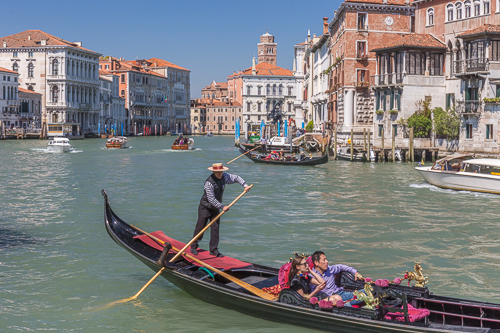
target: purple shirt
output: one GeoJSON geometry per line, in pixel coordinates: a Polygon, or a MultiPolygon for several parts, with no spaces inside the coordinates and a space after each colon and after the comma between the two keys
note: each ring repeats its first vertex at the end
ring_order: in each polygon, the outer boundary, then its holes
{"type": "MultiPolygon", "coordinates": [[[[325,288],[321,292],[325,293],[329,296],[336,294],[343,291],[343,287],[340,287],[335,284],[335,279],[334,275],[344,271],[349,272],[354,275],[357,273],[357,270],[349,266],[341,264],[334,265],[328,266],[327,270],[322,274],[315,268],[312,270],[319,275],[325,280],[326,284],[325,288]]],[[[316,287],[315,285],[311,285],[311,289],[314,291],[316,287]]]]}

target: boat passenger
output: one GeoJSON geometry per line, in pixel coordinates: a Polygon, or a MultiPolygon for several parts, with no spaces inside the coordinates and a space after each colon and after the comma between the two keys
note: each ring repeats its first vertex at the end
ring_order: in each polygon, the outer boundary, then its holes
{"type": "Polygon", "coordinates": [[[302,150],[301,153],[298,159],[298,161],[302,161],[306,160],[306,156],[302,150]]]}
{"type": "Polygon", "coordinates": [[[318,297],[320,299],[328,298],[328,295],[320,292],[325,288],[326,284],[323,278],[315,272],[311,271],[305,257],[301,256],[296,256],[292,261],[288,277],[287,286],[291,289],[295,291],[306,299],[309,299],[314,296],[318,297]],[[315,286],[314,291],[311,291],[310,284],[315,286]]]}
{"type": "MultiPolygon", "coordinates": [[[[356,281],[359,280],[364,280],[361,274],[355,269],[349,266],[341,264],[333,265],[329,266],[327,258],[324,252],[320,251],[315,251],[312,256],[314,267],[311,271],[317,273],[326,283],[326,287],[321,291],[330,296],[329,300],[336,304],[337,301],[341,299],[345,302],[346,301],[352,300],[344,305],[348,306],[361,304],[361,301],[353,300],[353,292],[343,291],[343,287],[335,285],[335,274],[343,272],[348,272],[354,275],[356,281]]],[[[311,283],[311,288],[314,289],[315,285],[311,283]]],[[[358,291],[365,291],[362,289],[358,291]]]]}

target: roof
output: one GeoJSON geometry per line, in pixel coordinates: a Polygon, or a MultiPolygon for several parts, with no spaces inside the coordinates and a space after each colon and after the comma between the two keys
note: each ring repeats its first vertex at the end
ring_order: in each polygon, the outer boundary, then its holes
{"type": "Polygon", "coordinates": [[[42,95],[43,94],[39,93],[26,89],[20,87],[18,88],[19,92],[34,94],[38,95],[42,95]]]}
{"type": "Polygon", "coordinates": [[[6,72],[14,74],[18,74],[20,73],[4,68],[0,67],[0,72],[6,72]]]}
{"type": "Polygon", "coordinates": [[[458,159],[473,158],[474,156],[473,154],[467,153],[454,153],[436,161],[436,163],[440,163],[440,164],[445,161],[449,161],[451,160],[458,159]]]}
{"type": "Polygon", "coordinates": [[[189,71],[188,69],[181,67],[165,60],[157,58],[151,58],[146,60],[152,63],[151,67],[167,67],[184,70],[189,71]]]}
{"type": "Polygon", "coordinates": [[[98,53],[84,48],[80,46],[76,43],[67,41],[61,38],[52,35],[47,33],[40,30],[27,30],[22,32],[0,38],[0,46],[3,47],[3,42],[7,43],[7,48],[35,47],[41,47],[41,40],[46,40],[46,46],[66,46],[75,48],[81,50],[92,52],[98,54],[98,53]]]}
{"type": "MultiPolygon", "coordinates": [[[[394,5],[410,5],[406,3],[406,0],[387,0],[387,2],[384,2],[384,0],[345,0],[345,2],[351,2],[364,3],[375,4],[394,5]]],[[[410,0],[409,3],[411,3],[414,1],[410,0]]]]}
{"type": "MultiPolygon", "coordinates": [[[[113,60],[119,63],[120,67],[114,70],[110,70],[107,72],[112,74],[116,73],[130,71],[157,76],[166,79],[166,77],[162,75],[150,70],[146,68],[143,68],[137,64],[135,60],[131,60],[127,61],[123,60],[122,61],[118,60],[114,57],[113,60]]],[[[100,64],[102,62],[108,62],[108,60],[100,60],[100,64]]]]}
{"type": "Polygon", "coordinates": [[[235,101],[230,102],[226,101],[222,101],[213,100],[213,101],[211,104],[207,104],[206,107],[224,107],[222,106],[229,107],[240,107],[241,105],[239,102],[235,101]]]}
{"type": "Polygon", "coordinates": [[[211,84],[203,88],[202,90],[210,89],[214,89],[218,86],[222,89],[227,89],[227,82],[217,82],[213,81],[211,84]]]}
{"type": "Polygon", "coordinates": [[[484,159],[477,159],[467,160],[467,163],[477,165],[489,166],[500,167],[500,159],[486,158],[482,158],[484,159]]]}
{"type": "MultiPolygon", "coordinates": [[[[260,63],[256,65],[256,75],[261,76],[293,76],[293,72],[289,70],[264,62],[265,63],[260,63]]],[[[252,67],[242,70],[232,75],[228,76],[228,78],[243,75],[252,75],[252,67]]]]}
{"type": "Polygon", "coordinates": [[[465,32],[458,35],[457,37],[459,38],[477,36],[475,35],[492,34],[500,34],[500,26],[498,25],[488,24],[484,24],[484,25],[471,29],[465,32]]]}
{"type": "Polygon", "coordinates": [[[371,49],[370,51],[377,51],[390,49],[401,48],[422,48],[429,49],[427,48],[442,49],[446,49],[445,44],[433,36],[429,34],[417,34],[413,33],[404,36],[396,40],[387,43],[375,49],[371,49]]]}

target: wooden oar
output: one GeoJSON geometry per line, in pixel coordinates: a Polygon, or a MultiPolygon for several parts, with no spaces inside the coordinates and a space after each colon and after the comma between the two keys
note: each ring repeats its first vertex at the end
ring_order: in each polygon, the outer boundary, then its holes
{"type": "MultiPolygon", "coordinates": [[[[209,224],[208,224],[190,241],[170,260],[170,262],[174,262],[184,251],[202,235],[206,230],[222,216],[225,212],[223,209],[209,224]]],[[[228,206],[229,208],[233,205],[245,194],[248,192],[244,191],[228,206]]],[[[253,188],[253,184],[248,187],[253,188]]]]}
{"type": "Polygon", "coordinates": [[[228,162],[226,163],[229,164],[237,159],[250,152],[262,146],[260,145],[256,146],[256,147],[252,149],[247,151],[239,156],[228,162]]]}
{"type": "MultiPolygon", "coordinates": [[[[256,287],[249,284],[231,275],[219,270],[208,264],[186,253],[183,253],[176,248],[172,246],[173,251],[178,251],[178,254],[182,254],[189,259],[194,261],[214,272],[222,276],[249,291],[255,295],[267,300],[275,301],[278,298],[269,294],[256,287]]],[[[130,226],[141,232],[164,246],[165,242],[158,238],[132,225],[130,226]]],[[[165,267],[163,267],[133,298],[137,297],[155,278],[161,274],[165,267]]]]}

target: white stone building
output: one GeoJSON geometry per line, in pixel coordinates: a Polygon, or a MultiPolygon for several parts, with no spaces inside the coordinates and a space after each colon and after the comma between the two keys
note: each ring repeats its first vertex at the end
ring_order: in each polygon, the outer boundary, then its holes
{"type": "Polygon", "coordinates": [[[19,73],[19,86],[42,94],[42,122],[47,123],[79,123],[81,131],[86,134],[96,133],[99,116],[99,78],[98,73],[99,53],[83,48],[81,42],[70,42],[54,36],[39,30],[28,30],[23,32],[0,38],[0,66],[5,67],[19,73]]]}
{"type": "Polygon", "coordinates": [[[295,77],[296,83],[296,89],[294,93],[296,97],[294,102],[295,114],[296,126],[300,128],[305,127],[305,120],[307,116],[308,111],[307,102],[304,98],[304,85],[305,73],[304,58],[305,52],[307,45],[307,39],[305,42],[298,44],[294,46],[294,54],[293,73],[295,77]]]}
{"type": "Polygon", "coordinates": [[[20,104],[18,96],[18,81],[19,75],[17,72],[4,68],[0,68],[0,109],[1,111],[0,116],[0,120],[3,124],[4,128],[16,127],[19,126],[18,118],[19,106],[20,104]]]}
{"type": "Polygon", "coordinates": [[[104,71],[100,71],[100,107],[101,105],[99,121],[100,125],[99,127],[102,134],[106,131],[109,134],[112,127],[117,130],[117,134],[121,135],[121,129],[123,125],[124,134],[127,133],[128,116],[125,107],[125,99],[119,96],[119,76],[104,71]]]}

